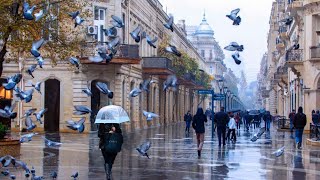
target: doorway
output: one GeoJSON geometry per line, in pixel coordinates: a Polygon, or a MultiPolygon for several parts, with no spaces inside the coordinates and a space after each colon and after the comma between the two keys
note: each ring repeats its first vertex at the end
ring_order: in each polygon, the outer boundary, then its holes
{"type": "Polygon", "coordinates": [[[45,81],[45,105],[44,107],[48,109],[46,113],[44,115],[44,130],[47,132],[57,132],[59,131],[60,117],[60,81],[56,79],[49,79],[45,81]]]}

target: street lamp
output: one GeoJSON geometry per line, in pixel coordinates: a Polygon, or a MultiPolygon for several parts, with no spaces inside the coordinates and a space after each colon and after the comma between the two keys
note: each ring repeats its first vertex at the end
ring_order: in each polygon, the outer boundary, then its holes
{"type": "Polygon", "coordinates": [[[230,110],[229,105],[230,107],[230,100],[229,102],[231,91],[229,90],[227,90],[228,102],[228,106],[227,104],[228,108],[228,112],[230,110]]]}
{"type": "MultiPolygon", "coordinates": [[[[217,82],[220,92],[221,95],[222,93],[222,91],[224,87],[224,83],[223,79],[219,79],[217,82]]],[[[222,100],[220,100],[219,104],[220,106],[220,110],[221,108],[221,104],[222,100]]]]}
{"type": "Polygon", "coordinates": [[[223,89],[223,93],[225,98],[225,102],[224,107],[226,112],[227,109],[226,105],[227,105],[226,101],[227,95],[228,87],[224,87],[223,89]]]}

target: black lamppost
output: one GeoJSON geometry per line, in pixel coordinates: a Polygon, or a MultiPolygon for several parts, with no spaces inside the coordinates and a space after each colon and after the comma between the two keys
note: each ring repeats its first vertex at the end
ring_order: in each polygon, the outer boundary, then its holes
{"type": "MultiPolygon", "coordinates": [[[[224,93],[222,92],[224,87],[224,83],[223,79],[219,79],[221,80],[218,80],[218,85],[220,92],[220,94],[224,93]]],[[[221,104],[222,100],[221,99],[219,104],[220,106],[220,110],[221,108],[221,104]]]]}
{"type": "Polygon", "coordinates": [[[225,105],[224,103],[225,113],[227,110],[227,95],[228,87],[224,87],[223,90],[224,95],[225,99],[225,105]]]}
{"type": "Polygon", "coordinates": [[[229,105],[230,107],[230,97],[231,91],[229,90],[227,90],[228,102],[227,107],[229,108],[227,108],[229,112],[230,108],[229,105]]]}

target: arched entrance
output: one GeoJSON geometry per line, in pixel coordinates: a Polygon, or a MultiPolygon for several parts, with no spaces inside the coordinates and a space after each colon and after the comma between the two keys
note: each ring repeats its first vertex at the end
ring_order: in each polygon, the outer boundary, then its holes
{"type": "Polygon", "coordinates": [[[44,107],[48,109],[48,110],[44,115],[44,130],[47,132],[55,132],[59,131],[60,117],[60,81],[56,79],[49,79],[45,81],[45,100],[44,107]]]}
{"type": "Polygon", "coordinates": [[[102,94],[96,86],[97,81],[98,82],[102,82],[107,84],[108,88],[110,88],[110,84],[108,82],[99,80],[93,80],[91,83],[91,91],[93,96],[91,98],[91,108],[92,112],[90,117],[91,131],[95,131],[97,130],[97,126],[98,125],[94,124],[95,120],[95,117],[100,109],[101,108],[105,106],[109,105],[112,103],[110,99],[109,99],[107,95],[102,94]]]}

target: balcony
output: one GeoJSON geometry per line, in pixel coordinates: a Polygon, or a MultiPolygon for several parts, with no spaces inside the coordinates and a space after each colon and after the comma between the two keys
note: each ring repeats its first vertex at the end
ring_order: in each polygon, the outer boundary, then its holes
{"type": "Polygon", "coordinates": [[[144,75],[145,74],[154,75],[158,75],[163,78],[165,78],[169,75],[174,74],[174,69],[173,67],[172,60],[169,59],[165,57],[142,57],[143,61],[142,66],[144,75]]]}
{"type": "Polygon", "coordinates": [[[287,5],[286,12],[291,12],[289,13],[294,14],[299,10],[303,8],[303,0],[289,0],[289,4],[287,5]]]}
{"type": "Polygon", "coordinates": [[[82,45],[80,60],[82,64],[130,64],[140,64],[141,59],[139,55],[139,45],[135,45],[123,44],[119,45],[116,54],[110,62],[111,63],[105,63],[105,61],[98,63],[96,63],[89,61],[88,57],[91,56],[97,56],[97,47],[96,49],[97,44],[95,43],[84,43],[86,44],[82,45]]]}
{"type": "Polygon", "coordinates": [[[304,57],[303,56],[303,49],[296,49],[298,50],[293,50],[287,51],[286,56],[286,62],[302,62],[304,57]]]}
{"type": "Polygon", "coordinates": [[[280,51],[285,49],[285,45],[283,41],[281,41],[278,37],[276,40],[276,48],[279,52],[280,51]]]}

